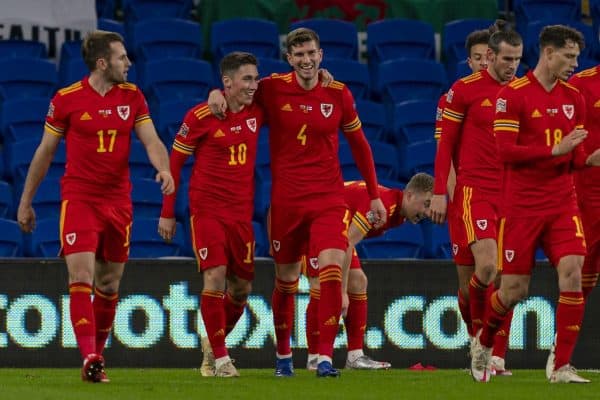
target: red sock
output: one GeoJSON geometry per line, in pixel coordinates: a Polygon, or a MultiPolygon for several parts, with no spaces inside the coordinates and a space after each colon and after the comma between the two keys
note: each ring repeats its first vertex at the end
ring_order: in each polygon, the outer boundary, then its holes
{"type": "Polygon", "coordinates": [[[308,349],[308,354],[318,354],[319,336],[318,311],[319,302],[320,296],[320,289],[310,289],[310,299],[306,311],[306,333],[308,349]]]}
{"type": "Polygon", "coordinates": [[[320,334],[319,343],[319,356],[325,356],[332,357],[335,338],[339,329],[339,319],[341,311],[342,299],[341,291],[342,275],[341,267],[337,265],[327,265],[319,268],[319,278],[321,295],[321,299],[319,303],[319,330],[320,334]]]}
{"type": "Polygon", "coordinates": [[[471,337],[475,336],[473,329],[470,310],[470,305],[469,300],[465,297],[460,289],[458,291],[458,302],[459,308],[462,318],[466,325],[469,336],[471,337]]]}
{"type": "Polygon", "coordinates": [[[209,341],[215,358],[220,358],[228,355],[227,349],[225,343],[225,322],[224,297],[224,292],[218,291],[203,290],[201,296],[201,302],[200,307],[202,316],[209,341]]]}
{"type": "Polygon", "coordinates": [[[96,353],[96,333],[94,313],[90,296],[93,288],[88,284],[80,282],[69,284],[70,302],[70,316],[73,329],[80,352],[83,358],[92,353],[96,353]]]}
{"type": "Polygon", "coordinates": [[[582,290],[584,298],[587,301],[588,296],[597,284],[598,278],[600,271],[600,244],[596,244],[592,248],[588,248],[588,253],[585,258],[582,270],[582,290]]]}
{"type": "Polygon", "coordinates": [[[246,301],[239,302],[232,298],[229,292],[226,292],[224,300],[224,305],[226,326],[225,333],[226,336],[233,330],[238,320],[239,320],[243,313],[246,305],[246,301]]]}
{"type": "Polygon", "coordinates": [[[355,350],[363,350],[364,338],[367,321],[367,292],[362,293],[348,293],[349,299],[349,304],[347,313],[344,319],[347,335],[347,347],[348,351],[355,350]]]}
{"type": "Polygon", "coordinates": [[[494,337],[494,342],[492,355],[505,359],[509,338],[513,314],[513,310],[510,310],[505,317],[500,328],[496,333],[494,337]]]}
{"type": "Polygon", "coordinates": [[[276,350],[278,355],[286,356],[291,354],[291,349],[290,342],[294,319],[295,296],[298,286],[298,280],[287,282],[276,278],[275,287],[272,296],[272,307],[276,340],[276,350]]]}
{"type": "Polygon", "coordinates": [[[559,297],[556,314],[557,334],[555,352],[555,369],[558,369],[564,365],[570,363],[571,356],[577,341],[582,322],[584,311],[584,300],[581,292],[561,292],[559,297]]]}
{"type": "Polygon", "coordinates": [[[92,305],[93,305],[94,316],[96,327],[96,354],[102,354],[108,337],[112,328],[114,320],[116,309],[118,302],[118,293],[110,294],[101,291],[97,288],[95,288],[95,293],[92,305]]]}
{"type": "Polygon", "coordinates": [[[493,347],[495,334],[499,330],[511,309],[507,308],[501,301],[498,295],[499,291],[494,291],[486,307],[485,318],[485,324],[483,325],[482,332],[480,336],[480,343],[486,347],[491,348],[493,347]]]}
{"type": "Polygon", "coordinates": [[[470,311],[472,322],[472,329],[475,334],[483,327],[483,323],[486,306],[486,299],[492,293],[488,293],[488,289],[489,285],[482,283],[474,273],[469,281],[469,295],[470,311]]]}

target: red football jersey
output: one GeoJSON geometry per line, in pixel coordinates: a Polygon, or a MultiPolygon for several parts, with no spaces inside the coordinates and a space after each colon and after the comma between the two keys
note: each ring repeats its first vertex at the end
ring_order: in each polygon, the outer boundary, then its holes
{"type": "MultiPolygon", "coordinates": [[[[569,83],[578,88],[585,99],[586,103],[586,113],[585,126],[589,133],[583,144],[587,154],[591,154],[595,150],[600,148],[600,68],[597,66],[581,72],[571,77],[569,83]]],[[[581,201],[592,202],[595,204],[600,204],[600,168],[596,167],[585,168],[577,172],[575,176],[576,189],[581,201]]]]}
{"type": "Polygon", "coordinates": [[[340,129],[347,135],[362,134],[361,123],[355,109],[352,94],[344,84],[334,81],[327,87],[323,87],[319,84],[311,90],[305,90],[297,83],[295,72],[280,75],[274,74],[270,77],[262,79],[257,92],[257,102],[262,105],[267,114],[270,131],[269,139],[271,152],[272,188],[272,202],[303,204],[318,202],[324,202],[330,205],[343,204],[343,181],[338,153],[338,133],[340,129]]]}
{"type": "Polygon", "coordinates": [[[189,202],[192,213],[199,215],[206,215],[245,221],[252,220],[254,192],[254,170],[259,130],[263,122],[263,113],[260,107],[253,104],[236,113],[228,112],[224,120],[220,120],[212,115],[206,103],[201,103],[188,111],[173,143],[173,149],[186,155],[194,155],[195,160],[189,185],[189,202]]]}
{"type": "Polygon", "coordinates": [[[495,138],[492,131],[494,116],[494,104],[497,93],[503,86],[485,70],[481,70],[464,78],[457,80],[447,94],[441,125],[441,136],[435,162],[435,181],[434,194],[445,194],[451,161],[458,158],[457,179],[457,184],[475,187],[484,193],[496,196],[500,195],[501,179],[501,165],[498,158],[495,138]]]}
{"type": "MultiPolygon", "coordinates": [[[[379,185],[379,189],[380,197],[387,211],[387,221],[381,228],[369,230],[369,227],[365,221],[361,221],[360,227],[363,233],[367,232],[366,237],[374,237],[382,235],[387,230],[403,223],[405,219],[401,214],[401,207],[403,196],[403,192],[398,189],[389,188],[379,185]]],[[[353,215],[358,212],[365,217],[370,210],[370,204],[371,200],[366,189],[366,183],[363,181],[350,181],[345,182],[344,197],[348,208],[353,215]]]]}
{"type": "Polygon", "coordinates": [[[442,124],[442,118],[444,109],[446,105],[446,93],[439,98],[436,110],[435,129],[434,135],[434,139],[439,141],[441,137],[442,124]]]}
{"type": "Polygon", "coordinates": [[[497,139],[500,158],[505,164],[505,172],[503,189],[504,209],[507,215],[534,216],[558,213],[572,207],[576,201],[572,172],[573,163],[585,158],[582,146],[578,146],[569,154],[557,157],[551,156],[552,148],[576,127],[583,128],[585,117],[585,103],[579,91],[571,85],[559,80],[548,93],[531,71],[523,77],[515,80],[497,94],[494,129],[497,139]]]}
{"type": "Polygon", "coordinates": [[[63,199],[94,201],[130,201],[129,156],[132,130],[136,124],[151,122],[146,102],[142,93],[134,84],[126,83],[115,85],[103,96],[90,87],[87,77],[82,80],[58,91],[51,101],[45,125],[45,131],[58,136],[64,136],[66,143],[66,166],[65,173],[61,181],[63,199]]]}

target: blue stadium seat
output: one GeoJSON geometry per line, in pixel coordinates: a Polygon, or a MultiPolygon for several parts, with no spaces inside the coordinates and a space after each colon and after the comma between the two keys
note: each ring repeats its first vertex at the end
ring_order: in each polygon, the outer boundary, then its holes
{"type": "Polygon", "coordinates": [[[202,54],[202,33],[200,25],[194,21],[175,18],[154,18],[140,20],[133,25],[129,45],[135,56],[136,62],[145,62],[165,58],[176,58],[180,57],[191,58],[201,58],[202,54]]]}
{"type": "Polygon", "coordinates": [[[396,149],[393,145],[386,143],[377,141],[373,141],[369,143],[372,150],[377,176],[378,177],[386,179],[397,179],[398,177],[397,169],[398,161],[398,153],[396,149]]]}
{"type": "Polygon", "coordinates": [[[446,85],[446,72],[441,64],[431,60],[409,59],[401,59],[399,60],[386,61],[379,66],[379,79],[377,87],[380,94],[385,103],[393,104],[408,100],[416,100],[421,99],[426,100],[439,99],[446,85]]]}
{"type": "Polygon", "coordinates": [[[34,98],[20,98],[12,100],[7,100],[1,103],[1,117],[0,130],[5,143],[33,139],[40,140],[43,130],[45,118],[48,110],[50,99],[45,97],[36,97],[34,98]]]}
{"type": "Polygon", "coordinates": [[[268,181],[255,181],[254,209],[254,213],[253,218],[259,221],[264,221],[266,217],[271,201],[271,193],[272,183],[269,179],[268,181]]]}
{"type": "Polygon", "coordinates": [[[65,87],[70,85],[80,80],[85,76],[89,74],[89,70],[82,58],[78,57],[63,61],[62,59],[59,65],[58,78],[59,87],[65,87]]]}
{"type": "Polygon", "coordinates": [[[8,219],[12,219],[14,211],[13,200],[13,192],[12,187],[9,183],[4,181],[0,181],[0,218],[8,219]]]}
{"type": "Polygon", "coordinates": [[[256,221],[252,222],[254,232],[255,240],[255,249],[254,253],[255,257],[269,257],[269,245],[268,241],[266,228],[260,223],[256,221]]]}
{"type": "Polygon", "coordinates": [[[592,21],[593,32],[597,33],[600,32],[600,0],[589,0],[589,4],[590,14],[592,21]]]}
{"type": "Polygon", "coordinates": [[[169,243],[165,242],[160,236],[157,231],[158,223],[158,218],[139,218],[134,220],[131,235],[130,258],[153,258],[179,256],[183,255],[184,247],[183,226],[177,222],[175,238],[169,243]]]}
{"type": "MultiPolygon", "coordinates": [[[[41,182],[32,202],[32,205],[35,211],[37,219],[43,219],[50,218],[58,220],[60,216],[61,208],[60,178],[54,177],[56,178],[46,178],[41,182]]],[[[21,196],[23,188],[21,183],[15,193],[15,202],[18,202],[21,196]]]]}
{"type": "Polygon", "coordinates": [[[216,63],[220,62],[223,56],[233,51],[245,51],[253,53],[256,57],[273,58],[278,59],[280,54],[279,35],[277,25],[273,22],[265,20],[253,18],[235,18],[216,22],[212,24],[210,38],[211,48],[211,52],[216,63]]]}
{"type": "Polygon", "coordinates": [[[131,196],[133,205],[134,220],[141,218],[156,218],[160,217],[163,197],[160,188],[160,184],[153,179],[143,178],[131,178],[132,188],[131,196]]]}
{"type": "Polygon", "coordinates": [[[177,220],[187,225],[189,220],[190,215],[189,200],[189,181],[180,180],[179,185],[177,192],[175,208],[175,216],[177,220]]]}
{"type": "Polygon", "coordinates": [[[399,160],[399,176],[407,180],[411,178],[416,172],[426,172],[432,175],[437,144],[433,137],[432,140],[419,142],[406,145],[400,150],[401,154],[399,160]]]}
{"type": "Polygon", "coordinates": [[[39,41],[27,40],[15,40],[5,39],[0,41],[0,59],[14,57],[30,57],[43,59],[47,57],[47,52],[45,44],[39,41]]]}
{"type": "Polygon", "coordinates": [[[523,34],[526,32],[527,25],[536,20],[547,20],[555,18],[558,16],[566,20],[577,21],[581,21],[581,4],[580,0],[513,0],[513,6],[516,24],[516,29],[523,34]]]}
{"type": "Polygon", "coordinates": [[[438,259],[453,259],[452,248],[452,244],[449,237],[448,224],[446,223],[441,225],[435,224],[427,220],[420,223],[422,229],[424,234],[425,242],[425,258],[438,259]]]}
{"type": "Polygon", "coordinates": [[[23,255],[23,240],[21,231],[16,221],[12,220],[2,219],[0,217],[0,257],[18,257],[23,255]]]}
{"type": "Polygon", "coordinates": [[[333,58],[358,61],[358,35],[356,27],[354,23],[337,19],[319,18],[313,19],[308,19],[295,22],[290,25],[290,31],[301,27],[305,27],[313,30],[319,35],[320,43],[324,53],[324,60],[329,60],[333,58]]]}
{"type": "Polygon", "coordinates": [[[398,144],[400,146],[404,146],[410,143],[415,143],[423,141],[428,141],[433,139],[435,128],[435,121],[437,105],[437,101],[433,100],[410,100],[395,104],[393,111],[393,124],[390,133],[391,142],[398,144]]]}
{"type": "Polygon", "coordinates": [[[211,66],[208,62],[201,60],[186,58],[174,58],[151,61],[140,66],[141,70],[138,71],[142,89],[146,95],[151,106],[155,106],[164,101],[179,100],[192,100],[200,102],[207,98],[209,90],[215,86],[213,80],[213,72],[211,66]]]}
{"type": "Polygon", "coordinates": [[[449,76],[455,76],[456,72],[455,70],[457,62],[466,60],[468,56],[465,44],[467,36],[473,31],[487,28],[495,22],[492,20],[471,18],[473,19],[463,19],[447,22],[444,26],[442,34],[442,52],[449,76]]]}
{"type": "Polygon", "coordinates": [[[415,20],[403,19],[386,19],[367,24],[367,48],[369,60],[369,64],[379,64],[385,61],[401,58],[421,58],[431,60],[435,59],[435,44],[433,27],[429,23],[415,20]]]}
{"type": "Polygon", "coordinates": [[[144,19],[162,17],[182,18],[187,19],[189,16],[193,4],[193,0],[122,0],[122,7],[126,21],[136,21],[144,19]]]}
{"type": "Polygon", "coordinates": [[[165,101],[160,103],[156,111],[152,115],[158,132],[165,145],[169,148],[172,144],[175,137],[187,112],[198,103],[192,99],[179,99],[175,100],[165,101]]]}
{"type": "Polygon", "coordinates": [[[258,70],[260,77],[265,77],[269,76],[274,73],[286,73],[291,71],[291,66],[286,62],[279,59],[270,58],[262,57],[257,57],[258,61],[258,70]]]}
{"type": "Polygon", "coordinates": [[[346,141],[340,141],[339,146],[338,152],[343,178],[346,181],[357,180],[361,180],[362,176],[359,171],[352,154],[351,149],[349,145],[346,141]]]}
{"type": "Polygon", "coordinates": [[[126,37],[126,33],[124,25],[122,22],[112,19],[112,17],[106,17],[102,18],[98,18],[97,22],[97,26],[99,30],[111,31],[118,33],[125,39],[126,37]]]}
{"type": "Polygon", "coordinates": [[[542,20],[538,20],[529,22],[523,34],[524,44],[523,56],[524,60],[532,69],[537,63],[539,55],[539,35],[544,27],[548,25],[563,24],[579,30],[584,35],[585,41],[585,48],[581,50],[580,57],[587,58],[592,58],[597,54],[598,44],[598,31],[595,35],[591,26],[579,21],[575,21],[559,17],[555,17],[542,20]]]}
{"type": "Polygon", "coordinates": [[[257,152],[255,166],[255,177],[257,181],[262,181],[271,182],[272,178],[270,166],[270,152],[268,144],[258,147],[257,152]]]}
{"type": "Polygon", "coordinates": [[[406,186],[407,181],[394,180],[392,179],[378,178],[378,184],[385,187],[403,190],[406,186]]]}
{"type": "Polygon", "coordinates": [[[419,226],[411,223],[404,223],[398,227],[390,229],[383,236],[362,240],[356,247],[358,253],[361,258],[377,258],[381,259],[400,258],[423,258],[424,243],[423,232],[419,226]]]}
{"type": "Polygon", "coordinates": [[[597,59],[590,58],[584,57],[578,57],[578,66],[575,71],[576,73],[581,71],[587,69],[594,67],[600,63],[597,59]]]}
{"type": "Polygon", "coordinates": [[[362,128],[368,141],[376,140],[379,141],[385,141],[385,134],[386,120],[385,109],[382,104],[367,100],[360,99],[356,99],[356,109],[362,124],[362,128]]]}
{"type": "MultiPolygon", "coordinates": [[[[31,139],[12,143],[8,143],[5,148],[5,163],[8,176],[10,176],[14,184],[18,185],[23,183],[28,171],[31,160],[39,144],[39,139],[31,139]]],[[[64,141],[61,141],[58,146],[52,162],[46,174],[46,179],[51,178],[60,178],[64,173],[66,162],[66,150],[64,141]]]]}
{"type": "Polygon", "coordinates": [[[327,69],[333,76],[335,80],[345,83],[351,91],[355,99],[367,99],[369,96],[369,74],[368,67],[364,64],[354,60],[334,59],[328,59],[323,61],[320,67],[327,69]]]}
{"type": "Polygon", "coordinates": [[[33,232],[29,235],[25,235],[26,251],[27,255],[32,257],[55,258],[59,256],[61,245],[59,235],[59,218],[44,218],[36,220],[36,226],[33,232]]]}
{"type": "MultiPolygon", "coordinates": [[[[466,61],[461,61],[457,63],[455,70],[456,70],[455,76],[449,75],[451,84],[455,81],[462,78],[467,76],[473,73],[466,61]]],[[[526,65],[522,61],[518,67],[516,75],[518,77],[522,77],[526,73],[528,69],[526,65]]]]}
{"type": "Polygon", "coordinates": [[[55,64],[51,61],[33,57],[14,57],[0,60],[0,101],[11,99],[27,97],[51,97],[56,89],[57,79],[57,72],[55,64]]]}
{"type": "Polygon", "coordinates": [[[96,6],[96,12],[98,19],[107,18],[114,18],[115,14],[115,6],[116,0],[95,0],[96,6]]]}
{"type": "Polygon", "coordinates": [[[129,160],[130,174],[131,178],[140,178],[155,179],[156,171],[149,160],[144,146],[142,142],[136,139],[132,139],[131,143],[129,160]]]}

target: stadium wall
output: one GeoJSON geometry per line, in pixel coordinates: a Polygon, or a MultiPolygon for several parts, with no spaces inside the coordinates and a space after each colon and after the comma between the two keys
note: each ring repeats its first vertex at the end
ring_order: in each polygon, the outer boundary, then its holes
{"type": "MultiPolygon", "coordinates": [[[[467,334],[457,309],[455,267],[450,262],[421,260],[386,261],[371,260],[364,262],[364,269],[369,279],[369,311],[365,350],[375,358],[389,361],[397,368],[404,368],[418,362],[443,368],[459,368],[467,366],[467,334]]],[[[114,330],[105,354],[109,367],[198,367],[201,359],[198,334],[204,330],[197,311],[201,280],[194,260],[133,260],[128,263],[122,283],[120,300],[114,330]]],[[[80,361],[69,319],[69,312],[66,268],[61,260],[14,259],[0,261],[2,277],[0,284],[0,367],[76,367],[80,361]]],[[[506,363],[511,368],[543,368],[554,334],[554,313],[557,296],[555,271],[542,262],[534,273],[529,299],[518,306],[515,312],[506,363]]],[[[270,305],[273,277],[272,260],[257,260],[254,288],[245,313],[228,339],[231,354],[240,368],[271,368],[274,362],[273,329],[270,305]]],[[[580,368],[599,368],[600,362],[597,356],[600,343],[600,322],[595,321],[600,309],[597,292],[592,294],[573,363],[580,368]]],[[[302,367],[306,361],[306,348],[304,311],[308,302],[308,282],[302,279],[296,304],[297,318],[293,338],[296,367],[302,367]]],[[[341,366],[345,360],[345,335],[341,329],[336,342],[336,363],[341,366]]]]}

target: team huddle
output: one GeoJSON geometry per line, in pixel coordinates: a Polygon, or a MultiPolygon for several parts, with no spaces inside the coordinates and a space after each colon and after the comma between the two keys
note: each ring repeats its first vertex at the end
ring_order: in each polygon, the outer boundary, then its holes
{"type": "Polygon", "coordinates": [[[95,30],[84,39],[81,50],[91,75],[57,93],[51,102],[42,140],[31,163],[16,218],[26,233],[35,228],[35,214],[31,204],[61,138],[67,142],[67,165],[61,187],[60,239],[69,274],[71,322],[83,360],[82,379],[88,382],[109,382],[102,353],[114,320],[119,284],[128,255],[132,216],[128,160],[132,128],[140,138],[157,173],[164,199],[157,232],[167,242],[175,236],[175,202],[183,166],[189,156],[194,156],[188,196],[193,250],[203,279],[200,308],[207,336],[201,338],[203,357],[200,374],[207,377],[239,377],[224,341],[244,312],[254,276],[254,235],[252,225],[254,197],[254,171],[260,127],[268,124],[272,180],[271,203],[267,222],[271,252],[276,266],[271,306],[276,340],[275,374],[278,378],[295,376],[291,345],[296,295],[301,272],[310,279],[310,301],[306,312],[308,352],[306,367],[320,377],[340,377],[341,371],[333,366],[334,343],[342,315],[348,336],[346,369],[389,369],[389,362],[372,360],[363,350],[367,311],[367,279],[354,248],[363,238],[376,236],[407,221],[414,224],[428,217],[435,223],[448,223],[459,283],[458,305],[470,337],[471,378],[486,383],[492,375],[510,375],[505,359],[513,307],[526,296],[537,247],[542,247],[558,274],[559,299],[556,311],[556,337],[545,371],[550,382],[587,382],[570,363],[583,318],[585,300],[596,283],[599,269],[598,188],[600,149],[600,69],[589,69],[571,77],[584,44],[580,32],[562,25],[547,26],[541,33],[539,64],[520,79],[515,76],[524,49],[520,35],[498,20],[490,29],[474,32],[465,40],[472,74],[455,82],[439,103],[435,134],[439,141],[434,176],[417,172],[402,191],[378,185],[373,157],[349,88],[318,68],[324,55],[316,32],[306,28],[294,29],[286,38],[287,60],[293,71],[259,79],[257,58],[250,53],[232,52],[219,62],[223,90],[212,90],[207,101],[193,107],[184,116],[169,157],[153,126],[143,94],[135,85],[125,82],[130,62],[119,34],[95,30]],[[347,140],[363,181],[343,181],[338,152],[339,130],[347,140]]]}

